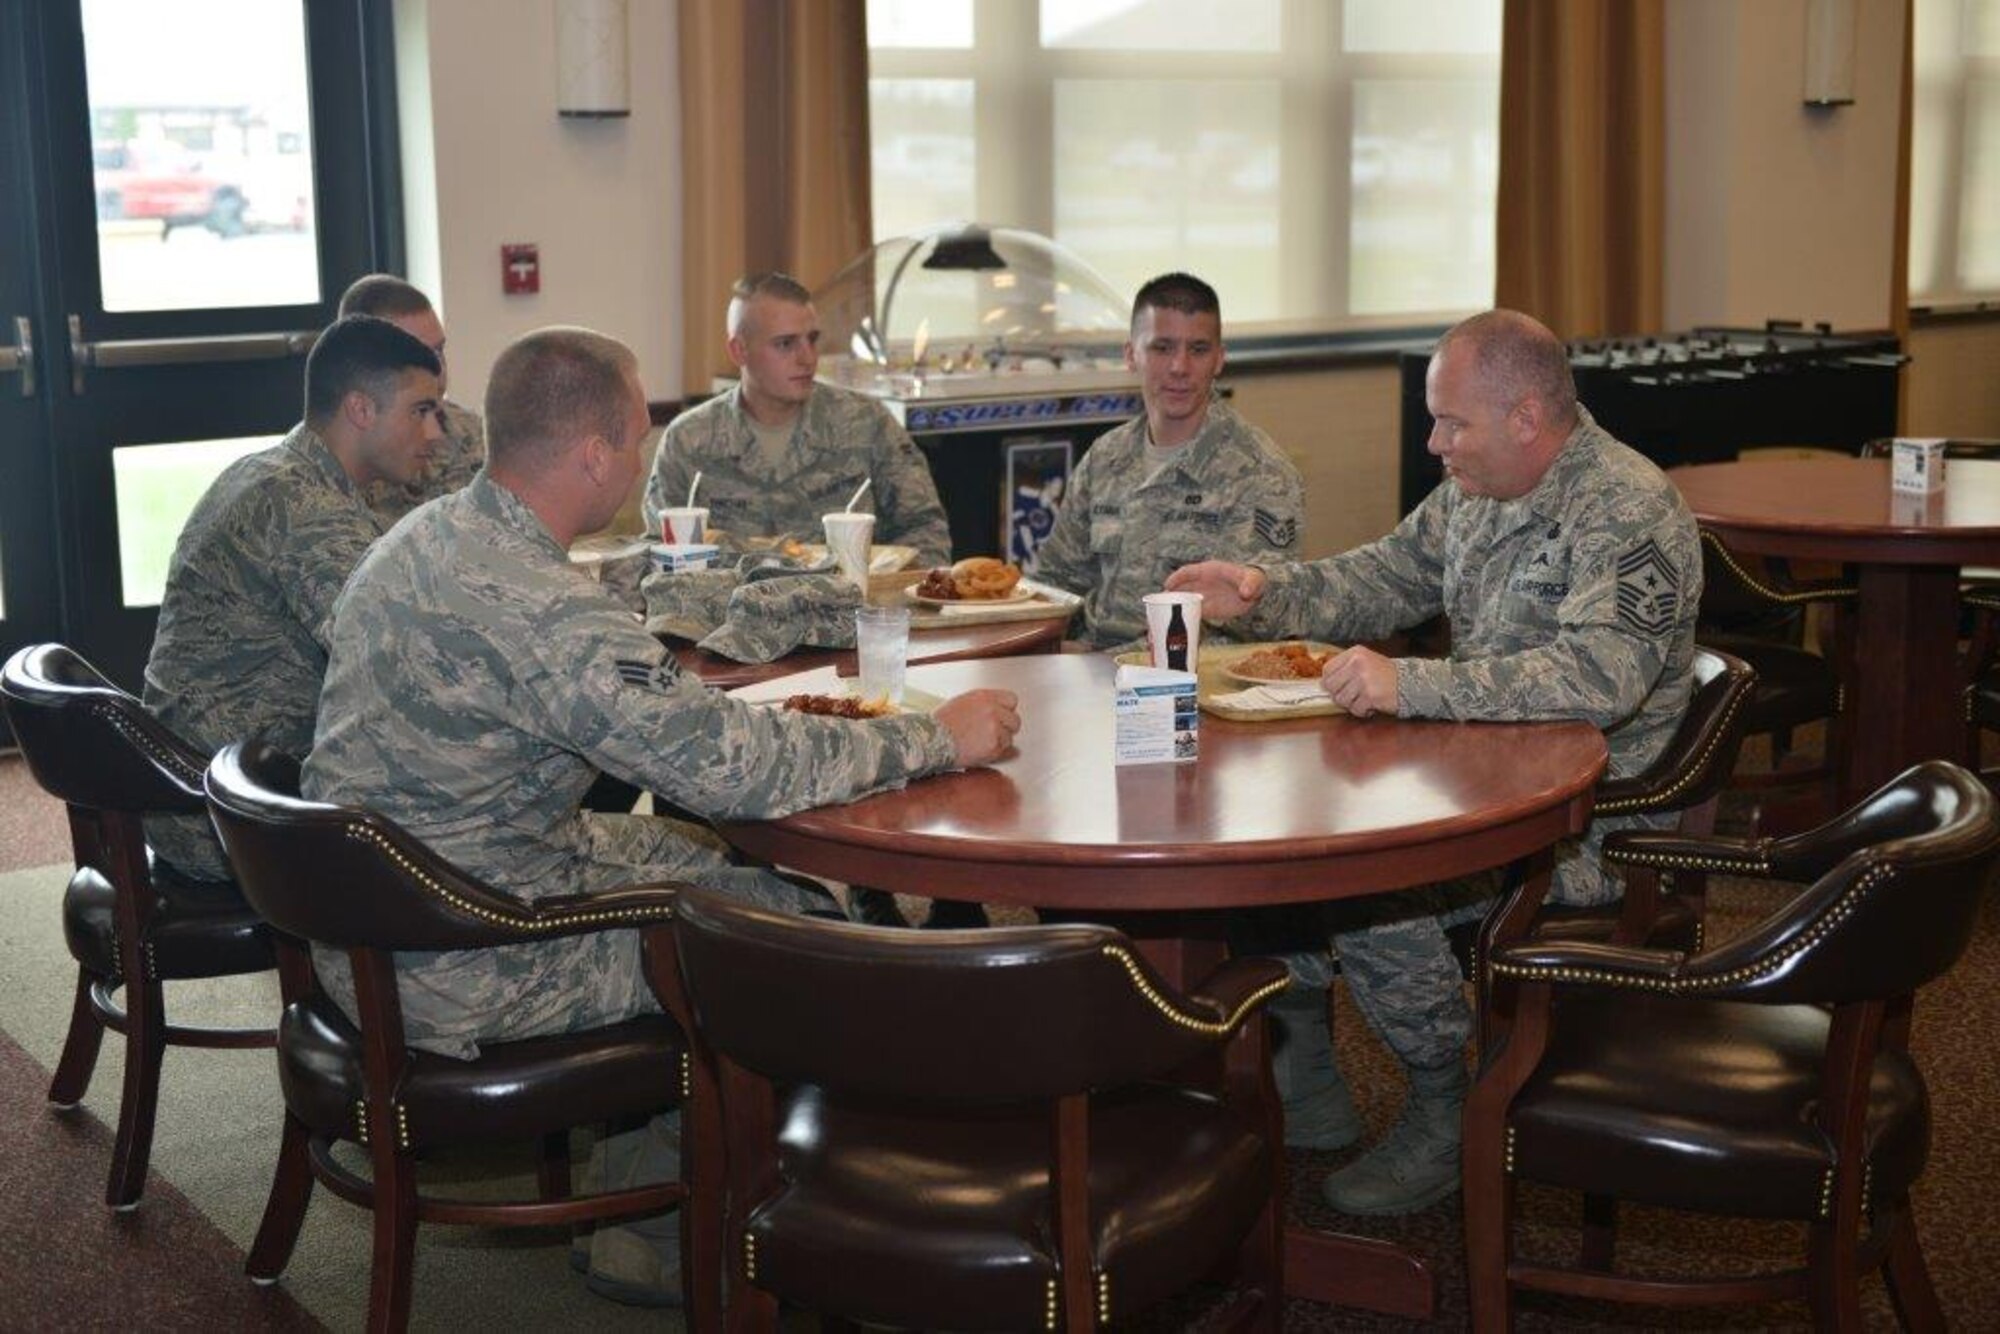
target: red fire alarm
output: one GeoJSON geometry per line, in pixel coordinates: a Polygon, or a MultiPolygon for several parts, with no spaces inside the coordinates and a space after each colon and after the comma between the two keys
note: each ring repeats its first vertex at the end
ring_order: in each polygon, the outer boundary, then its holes
{"type": "Polygon", "coordinates": [[[539,292],[539,252],[537,243],[509,243],[502,245],[503,292],[507,294],[531,294],[539,292]]]}

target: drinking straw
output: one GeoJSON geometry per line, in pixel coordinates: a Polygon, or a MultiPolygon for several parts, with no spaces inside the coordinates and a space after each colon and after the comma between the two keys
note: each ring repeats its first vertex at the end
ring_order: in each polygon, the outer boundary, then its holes
{"type": "Polygon", "coordinates": [[[690,508],[694,507],[698,487],[703,475],[698,469],[691,480],[686,502],[686,507],[690,508]]]}
{"type": "Polygon", "coordinates": [[[844,513],[853,513],[856,505],[867,491],[872,483],[872,477],[864,480],[864,481],[847,503],[844,513]]]}

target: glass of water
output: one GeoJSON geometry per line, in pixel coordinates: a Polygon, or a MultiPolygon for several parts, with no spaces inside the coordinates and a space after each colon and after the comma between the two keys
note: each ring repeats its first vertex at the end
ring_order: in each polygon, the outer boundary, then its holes
{"type": "Polygon", "coordinates": [[[891,704],[900,704],[903,700],[911,614],[908,607],[865,606],[856,610],[856,638],[859,667],[859,693],[864,700],[886,699],[891,704]]]}

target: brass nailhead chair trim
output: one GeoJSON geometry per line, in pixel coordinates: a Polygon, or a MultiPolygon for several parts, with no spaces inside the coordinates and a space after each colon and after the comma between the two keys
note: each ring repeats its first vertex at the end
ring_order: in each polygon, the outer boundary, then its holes
{"type": "Polygon", "coordinates": [[[1045,1306],[1044,1329],[1052,1332],[1059,1328],[1060,1321],[1059,1316],[1060,1310],[1057,1281],[1050,1278],[1045,1285],[1045,1306]]]}
{"type": "Polygon", "coordinates": [[[1777,971],[1796,955],[1811,947],[1854,911],[1862,897],[1879,884],[1894,877],[1895,867],[1878,866],[1865,873],[1834,903],[1812,927],[1784,948],[1757,963],[1716,975],[1672,978],[1641,977],[1602,969],[1532,966],[1500,962],[1492,964],[1495,975],[1529,981],[1588,982],[1624,989],[1674,994],[1695,994],[1740,984],[1777,971]]]}
{"type": "Polygon", "coordinates": [[[754,1283],[757,1275],[756,1243],[754,1234],[746,1230],[742,1235],[742,1244],[744,1273],[745,1279],[754,1283]]]}
{"type": "Polygon", "coordinates": [[[368,1106],[365,1099],[357,1099],[354,1104],[354,1119],[355,1139],[358,1144],[365,1146],[370,1143],[368,1106]]]}
{"type": "Polygon", "coordinates": [[[1108,1272],[1100,1271],[1097,1275],[1097,1316],[1099,1324],[1108,1326],[1111,1322],[1110,1280],[1108,1272]]]}
{"type": "Polygon", "coordinates": [[[1658,809],[1670,809],[1682,793],[1697,780],[1715,750],[1729,734],[1733,722],[1751,692],[1743,688],[1731,696],[1720,725],[1703,748],[1663,791],[1659,793],[1596,803],[1596,814],[1611,815],[1658,809]]]}
{"type": "Polygon", "coordinates": [[[532,915],[500,912],[472,903],[454,892],[419,867],[377,830],[359,823],[350,823],[344,829],[348,837],[371,845],[388,857],[416,886],[460,912],[483,921],[529,933],[562,929],[576,923],[638,923],[671,920],[672,910],[656,907],[627,907],[612,909],[585,909],[545,915],[532,915]]]}
{"type": "Polygon", "coordinates": [[[106,703],[93,703],[91,711],[103,719],[126,740],[176,776],[198,790],[204,780],[201,771],[192,767],[178,755],[162,746],[157,741],[135,725],[122,711],[106,703]]]}
{"type": "Polygon", "coordinates": [[[1219,1037],[1233,1032],[1244,1016],[1264,1000],[1289,986],[1289,979],[1282,979],[1266,985],[1245,998],[1231,1015],[1221,1021],[1209,1020],[1181,1009],[1150,984],[1135,956],[1122,946],[1109,944],[1102,947],[1102,953],[1121,964],[1134,987],[1153,1007],[1174,1024],[1206,1036],[1219,1037]]]}
{"type": "Polygon", "coordinates": [[[1809,590],[1786,591],[1765,583],[1744,567],[1719,537],[1703,527],[1699,532],[1703,543],[1713,548],[1720,560],[1743,585],[1761,597],[1778,604],[1797,605],[1836,599],[1852,599],[1858,596],[1858,589],[1851,586],[1826,587],[1809,590]]]}
{"type": "Polygon", "coordinates": [[[1651,868],[1667,872],[1675,870],[1692,870],[1767,878],[1773,871],[1767,857],[1759,856],[1698,856],[1676,853],[1661,853],[1620,848],[1608,853],[1608,859],[1618,863],[1651,868]]]}

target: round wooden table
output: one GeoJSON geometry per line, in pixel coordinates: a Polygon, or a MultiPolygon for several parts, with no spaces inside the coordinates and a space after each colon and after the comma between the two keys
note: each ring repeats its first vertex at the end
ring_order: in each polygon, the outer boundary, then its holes
{"type": "MultiPolygon", "coordinates": [[[[1057,652],[1069,621],[1059,616],[1031,620],[912,631],[908,661],[911,665],[982,658],[1057,652]]],[[[730,689],[831,665],[843,676],[857,672],[855,653],[851,650],[805,649],[765,664],[743,663],[698,649],[688,641],[670,636],[665,640],[680,665],[708,685],[730,689]]]]}
{"type": "MultiPolygon", "coordinates": [[[[752,855],[815,874],[907,892],[1091,913],[1116,919],[1172,981],[1185,986],[1222,960],[1225,909],[1345,897],[1415,886],[1535,856],[1584,828],[1607,753],[1601,733],[1585,723],[1468,724],[1332,717],[1251,723],[1202,718],[1198,761],[1121,767],[1112,764],[1112,661],[1105,655],[1055,655],[949,663],[911,669],[910,684],[939,697],[986,685],[1018,693],[1023,721],[1014,750],[992,768],[928,778],[902,789],[773,821],[723,824],[723,836],[752,855]]],[[[1424,1319],[1434,1307],[1434,1282],[1421,1258],[1379,1240],[1293,1228],[1286,1249],[1287,1292],[1424,1319]]],[[[739,692],[746,698],[783,697],[782,679],[739,692]]]]}
{"type": "Polygon", "coordinates": [[[1962,680],[1957,661],[1958,577],[1962,566],[2000,564],[2000,461],[1950,460],[1944,490],[1929,497],[1892,492],[1889,459],[1814,458],[1742,461],[1682,468],[1669,472],[1698,521],[1734,550],[1759,555],[1832,561],[1854,566],[1858,587],[1849,754],[1839,785],[1842,802],[1852,804],[1916,761],[1963,754],[1962,680]]]}

